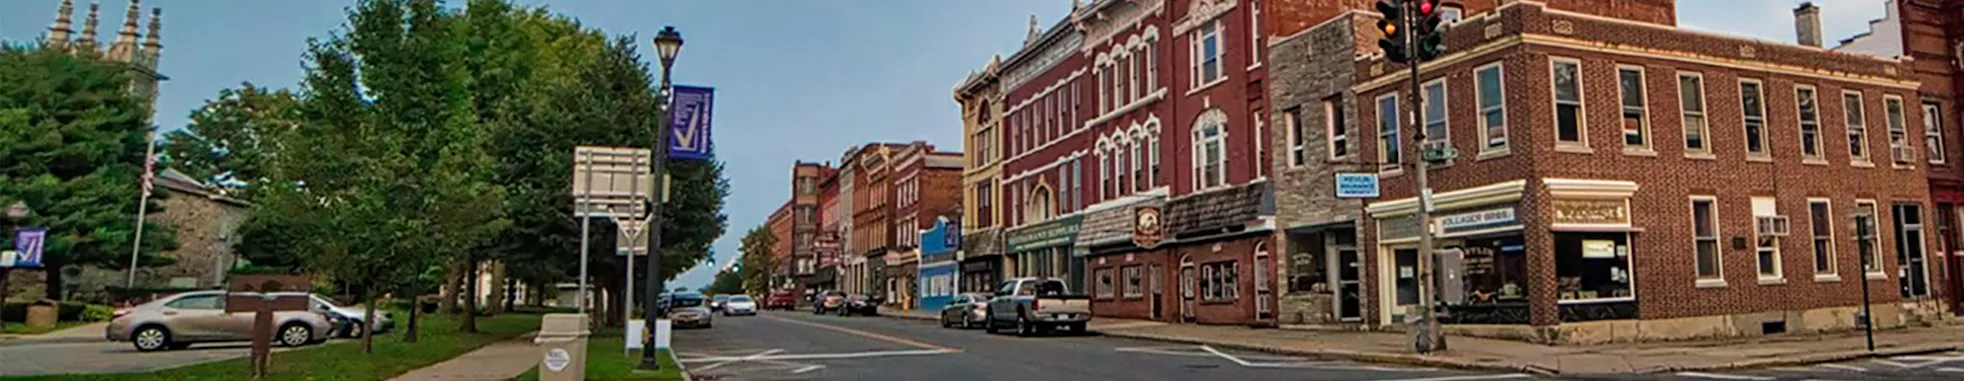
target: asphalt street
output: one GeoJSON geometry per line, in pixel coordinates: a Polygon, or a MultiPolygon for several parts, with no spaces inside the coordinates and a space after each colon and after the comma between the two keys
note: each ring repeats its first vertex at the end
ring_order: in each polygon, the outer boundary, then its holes
{"type": "Polygon", "coordinates": [[[249,343],[226,343],[195,345],[188,349],[144,353],[136,351],[129,343],[101,341],[60,343],[0,343],[0,376],[26,376],[30,375],[135,372],[164,369],[247,356],[250,350],[249,343]]]}
{"type": "Polygon", "coordinates": [[[1682,372],[1642,376],[1596,378],[1604,380],[1729,381],[1945,381],[1964,380],[1964,353],[1958,352],[1908,355],[1825,364],[1718,372],[1682,372]]]}
{"type": "Polygon", "coordinates": [[[714,328],[676,331],[673,348],[697,380],[926,380],[949,381],[988,380],[1049,381],[1120,380],[1253,380],[1402,381],[1459,381],[1531,379],[1525,374],[1432,369],[1269,355],[1196,346],[1098,336],[1019,337],[987,334],[980,330],[941,329],[935,322],[875,317],[814,316],[808,312],[766,312],[757,316],[716,317],[714,328]]]}

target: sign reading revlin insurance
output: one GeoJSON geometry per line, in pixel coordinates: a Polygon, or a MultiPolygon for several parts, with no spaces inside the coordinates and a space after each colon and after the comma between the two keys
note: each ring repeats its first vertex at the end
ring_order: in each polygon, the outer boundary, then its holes
{"type": "Polygon", "coordinates": [[[671,98],[669,128],[669,143],[667,155],[668,159],[691,160],[709,160],[713,147],[711,137],[714,89],[706,87],[682,86],[674,86],[671,98]]]}

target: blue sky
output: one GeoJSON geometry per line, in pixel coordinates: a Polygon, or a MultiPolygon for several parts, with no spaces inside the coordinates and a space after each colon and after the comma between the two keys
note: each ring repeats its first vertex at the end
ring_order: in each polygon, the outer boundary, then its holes
{"type": "MultiPolygon", "coordinates": [[[[733,187],[725,212],[730,216],[729,233],[714,245],[718,260],[735,259],[740,233],[758,224],[789,196],[789,166],[793,160],[835,161],[847,146],[860,142],[924,140],[950,150],[960,150],[960,118],[949,88],[996,53],[1009,54],[1022,42],[1031,13],[1048,26],[1070,9],[1071,0],[772,0],[586,0],[566,1],[516,0],[524,4],[543,5],[614,35],[639,35],[645,59],[654,59],[646,41],[663,25],[677,26],[687,41],[675,68],[675,83],[717,87],[716,145],[733,187]]],[[[142,6],[164,8],[162,72],[172,78],[161,86],[157,122],[167,131],[185,126],[189,112],[222,89],[248,81],[262,86],[294,87],[302,74],[300,60],[306,38],[325,35],[343,24],[346,0],[148,0],[142,6]]],[[[1691,28],[1782,41],[1792,41],[1791,11],[1800,0],[1680,0],[1680,25],[1691,28]]],[[[0,17],[0,40],[13,42],[40,38],[53,18],[59,0],[8,0],[0,17]]],[[[1881,17],[1883,0],[1820,0],[1828,44],[1866,29],[1867,20],[1881,17]]],[[[122,22],[127,0],[102,0],[103,18],[100,34],[106,46],[122,22]]],[[[705,265],[683,275],[678,284],[692,287],[708,283],[714,269],[705,265]]],[[[88,0],[79,0],[76,22],[78,28],[88,0]]]]}

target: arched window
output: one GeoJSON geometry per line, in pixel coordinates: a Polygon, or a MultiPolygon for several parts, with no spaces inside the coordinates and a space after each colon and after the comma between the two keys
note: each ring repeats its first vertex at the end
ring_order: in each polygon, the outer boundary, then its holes
{"type": "Polygon", "coordinates": [[[1054,196],[1050,188],[1045,185],[1038,185],[1032,192],[1030,205],[1032,210],[1028,214],[1032,216],[1031,221],[1040,221],[1047,220],[1053,217],[1055,209],[1053,200],[1054,196]]]}
{"type": "Polygon", "coordinates": [[[1129,147],[1130,172],[1132,185],[1131,192],[1138,192],[1150,187],[1144,178],[1145,170],[1143,164],[1148,160],[1143,156],[1144,147],[1146,142],[1142,139],[1135,137],[1129,147]]]}
{"type": "Polygon", "coordinates": [[[1196,120],[1192,131],[1193,137],[1193,189],[1197,191],[1226,185],[1226,147],[1224,143],[1226,138],[1227,118],[1225,113],[1218,109],[1211,109],[1201,114],[1196,120]]]}

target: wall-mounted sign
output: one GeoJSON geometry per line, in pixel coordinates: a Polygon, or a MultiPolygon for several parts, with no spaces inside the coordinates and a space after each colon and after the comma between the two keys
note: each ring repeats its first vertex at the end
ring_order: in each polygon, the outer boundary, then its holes
{"type": "Polygon", "coordinates": [[[1630,215],[1627,201],[1623,199],[1555,199],[1552,203],[1554,211],[1554,216],[1551,222],[1555,224],[1619,225],[1628,225],[1630,221],[1630,215]]]}
{"type": "Polygon", "coordinates": [[[1148,248],[1156,247],[1163,239],[1162,212],[1160,206],[1142,206],[1134,208],[1133,229],[1133,242],[1137,247],[1148,248]]]}
{"type": "Polygon", "coordinates": [[[1053,220],[1039,223],[1008,233],[1006,239],[1006,252],[1012,253],[1057,246],[1068,246],[1074,243],[1081,228],[1082,215],[1072,215],[1053,220]]]}
{"type": "Polygon", "coordinates": [[[1451,233],[1498,227],[1514,224],[1516,220],[1516,214],[1513,206],[1443,216],[1435,218],[1435,224],[1441,233],[1451,233]]]}
{"type": "Polygon", "coordinates": [[[1336,198],[1375,198],[1380,196],[1378,175],[1374,173],[1336,173],[1335,180],[1336,198]]]}
{"type": "Polygon", "coordinates": [[[1379,219],[1379,234],[1382,239],[1390,239],[1413,238],[1418,236],[1421,230],[1417,215],[1405,215],[1396,217],[1383,219],[1379,219]]]}

